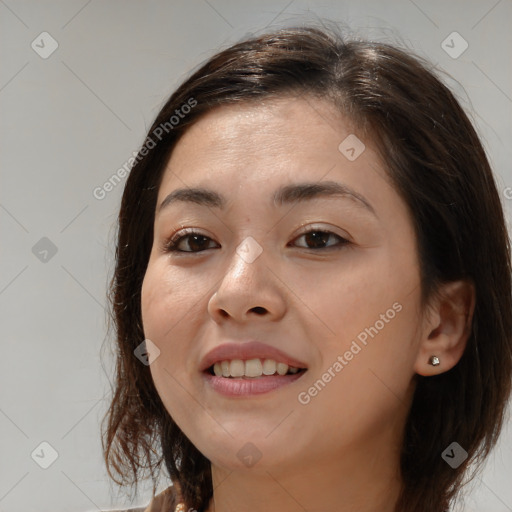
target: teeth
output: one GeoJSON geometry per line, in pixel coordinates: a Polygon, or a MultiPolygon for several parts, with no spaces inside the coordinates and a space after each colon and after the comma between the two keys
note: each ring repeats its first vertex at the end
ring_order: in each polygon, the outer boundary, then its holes
{"type": "Polygon", "coordinates": [[[277,370],[277,364],[274,360],[266,359],[263,363],[263,374],[266,375],[273,375],[277,370]]]}
{"type": "Polygon", "coordinates": [[[229,361],[224,361],[220,364],[221,368],[221,375],[225,377],[229,377],[230,375],[230,366],[229,361]]]}
{"type": "Polygon", "coordinates": [[[232,360],[231,363],[230,368],[230,372],[232,377],[240,377],[244,376],[245,372],[245,365],[243,361],[241,360],[232,360]]]}
{"type": "Polygon", "coordinates": [[[262,364],[260,360],[258,359],[250,359],[252,360],[247,360],[245,363],[245,376],[250,377],[258,377],[262,375],[262,364]]]}
{"type": "MultiPolygon", "coordinates": [[[[225,376],[224,373],[224,364],[222,364],[222,368],[220,363],[215,363],[213,368],[214,370],[214,374],[219,377],[221,376],[225,376]]],[[[225,363],[225,362],[226,361],[222,362],[225,363]]]]}
{"type": "Polygon", "coordinates": [[[213,367],[214,374],[219,377],[245,377],[256,378],[264,375],[268,376],[277,374],[282,376],[288,373],[293,374],[298,373],[299,368],[288,366],[287,364],[268,359],[263,360],[257,359],[253,359],[245,361],[235,359],[231,361],[227,360],[215,363],[213,367]]]}
{"type": "Polygon", "coordinates": [[[280,375],[286,375],[286,374],[288,371],[288,365],[283,363],[277,363],[277,373],[280,375]]]}

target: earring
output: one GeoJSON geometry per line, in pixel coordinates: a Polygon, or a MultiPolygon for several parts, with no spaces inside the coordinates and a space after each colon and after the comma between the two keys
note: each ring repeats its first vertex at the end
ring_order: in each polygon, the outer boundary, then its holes
{"type": "Polygon", "coordinates": [[[429,364],[433,366],[438,366],[440,363],[440,361],[438,357],[433,355],[429,359],[429,364]]]}

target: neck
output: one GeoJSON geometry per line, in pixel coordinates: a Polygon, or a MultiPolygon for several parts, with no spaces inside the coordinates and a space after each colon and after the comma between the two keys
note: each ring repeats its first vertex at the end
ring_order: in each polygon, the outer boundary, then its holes
{"type": "Polygon", "coordinates": [[[331,454],[329,460],[325,457],[315,460],[296,461],[294,466],[283,468],[252,469],[243,471],[231,471],[212,465],[212,476],[214,493],[207,512],[295,512],[299,511],[318,512],[394,512],[402,484],[399,474],[399,450],[392,448],[396,443],[383,444],[379,438],[380,449],[374,444],[367,444],[363,447],[352,448],[351,453],[344,452],[335,457],[331,454]]]}

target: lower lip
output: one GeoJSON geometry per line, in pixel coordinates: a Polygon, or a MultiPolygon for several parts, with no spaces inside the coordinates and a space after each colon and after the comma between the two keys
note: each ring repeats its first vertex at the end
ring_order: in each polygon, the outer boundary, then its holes
{"type": "Polygon", "coordinates": [[[277,375],[252,378],[228,378],[215,376],[208,373],[204,373],[205,380],[215,391],[223,395],[231,397],[243,396],[243,397],[267,393],[292,383],[302,377],[306,372],[302,371],[295,374],[289,374],[282,376],[277,375]]]}

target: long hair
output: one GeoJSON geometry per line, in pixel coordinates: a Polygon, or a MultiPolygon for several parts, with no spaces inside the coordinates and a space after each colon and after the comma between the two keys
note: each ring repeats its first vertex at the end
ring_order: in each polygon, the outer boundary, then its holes
{"type": "Polygon", "coordinates": [[[327,99],[365,135],[375,142],[393,185],[407,205],[416,229],[424,305],[441,283],[470,277],[476,288],[476,304],[468,346],[458,364],[449,371],[433,377],[416,376],[416,389],[405,427],[400,463],[403,488],[395,512],[422,512],[445,511],[457,495],[474,462],[477,467],[494,445],[501,430],[511,386],[512,364],[512,317],[510,247],[501,202],[486,154],[470,120],[448,88],[425,61],[407,51],[382,43],[346,39],[336,31],[306,27],[284,29],[235,44],[215,55],[190,76],[168,99],[151,127],[126,183],[119,214],[115,272],[109,293],[117,341],[116,380],[112,402],[102,425],[104,456],[110,476],[119,483],[137,484],[140,474],[149,470],[152,477],[163,462],[187,507],[204,510],[213,494],[209,461],[193,445],[164,408],[147,367],[134,357],[134,350],[144,339],[141,317],[141,288],[153,241],[153,224],[158,190],[165,166],[180,136],[204,114],[223,105],[250,103],[266,97],[292,95],[327,99]],[[440,455],[455,440],[469,454],[466,461],[453,470],[440,455]]]}

